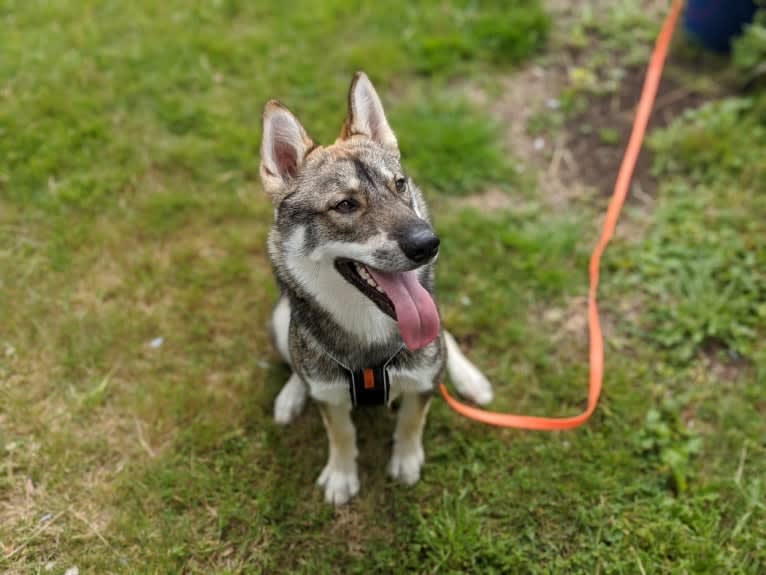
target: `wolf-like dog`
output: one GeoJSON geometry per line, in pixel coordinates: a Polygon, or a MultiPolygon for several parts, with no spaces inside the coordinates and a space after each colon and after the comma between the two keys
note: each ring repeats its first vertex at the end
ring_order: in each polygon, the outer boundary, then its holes
{"type": "Polygon", "coordinates": [[[397,139],[387,120],[379,96],[365,73],[355,73],[349,90],[347,118],[335,143],[325,147],[315,144],[293,114],[277,101],[269,101],[264,108],[260,171],[263,187],[274,204],[274,221],[268,239],[268,250],[281,295],[273,313],[271,328],[276,347],[294,371],[274,401],[275,422],[287,425],[301,412],[309,395],[317,402],[329,438],[329,460],[317,479],[327,502],[340,506],[358,493],[357,451],[352,418],[351,372],[385,364],[389,386],[386,401],[400,400],[388,474],[407,485],[419,481],[424,458],[422,436],[430,401],[444,365],[460,395],[482,405],[492,400],[492,385],[460,351],[453,337],[441,328],[439,313],[434,298],[434,265],[440,248],[423,195],[401,165],[397,139]]]}

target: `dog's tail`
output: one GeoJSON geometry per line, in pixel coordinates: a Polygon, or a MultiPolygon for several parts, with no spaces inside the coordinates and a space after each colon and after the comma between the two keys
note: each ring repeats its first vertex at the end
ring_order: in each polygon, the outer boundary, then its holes
{"type": "Polygon", "coordinates": [[[493,398],[493,393],[491,385],[487,378],[470,361],[461,351],[452,335],[448,332],[444,331],[447,354],[447,372],[458,393],[465,398],[479,405],[487,405],[493,398]]]}

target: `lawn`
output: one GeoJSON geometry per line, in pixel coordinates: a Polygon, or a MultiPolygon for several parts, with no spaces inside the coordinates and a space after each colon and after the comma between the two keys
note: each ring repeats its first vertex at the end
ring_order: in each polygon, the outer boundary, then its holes
{"type": "Polygon", "coordinates": [[[266,326],[277,292],[264,247],[272,211],[257,179],[261,108],[268,98],[278,98],[295,111],[314,138],[329,143],[340,130],[351,73],[363,68],[376,83],[400,142],[405,164],[429,197],[442,241],[437,282],[444,322],[496,385],[494,409],[560,416],[580,412],[586,399],[587,358],[584,302],[587,262],[617,169],[645,61],[667,5],[648,0],[560,2],[535,0],[358,3],[333,0],[154,2],[4,0],[0,10],[0,573],[68,573],[765,573],[766,564],[766,95],[742,79],[766,35],[750,34],[732,62],[703,54],[678,34],[639,172],[616,238],[605,259],[601,294],[607,340],[605,391],[593,420],[578,430],[551,434],[492,429],[462,419],[437,398],[425,434],[426,464],[421,482],[409,489],[384,477],[394,417],[383,410],[357,413],[362,491],[349,506],[333,510],[313,483],[326,458],[325,434],[315,406],[287,429],[271,422],[272,401],[289,373],[271,346],[266,326]]]}

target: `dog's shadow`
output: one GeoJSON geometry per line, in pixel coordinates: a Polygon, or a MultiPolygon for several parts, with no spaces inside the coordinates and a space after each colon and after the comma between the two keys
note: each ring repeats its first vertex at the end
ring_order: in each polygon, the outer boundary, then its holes
{"type": "MultiPolygon", "coordinates": [[[[275,477],[270,486],[273,491],[272,498],[282,500],[287,507],[320,504],[326,509],[321,490],[315,485],[317,477],[326,463],[328,447],[326,433],[316,405],[310,398],[303,412],[291,424],[279,425],[273,421],[273,402],[292,372],[288,366],[280,362],[275,362],[266,369],[265,380],[250,405],[252,428],[264,442],[263,448],[269,452],[269,472],[275,477]]],[[[393,442],[392,438],[396,417],[396,407],[357,408],[352,415],[357,433],[358,460],[360,477],[363,487],[372,486],[377,490],[390,488],[390,482],[386,476],[386,469],[393,442]]]]}

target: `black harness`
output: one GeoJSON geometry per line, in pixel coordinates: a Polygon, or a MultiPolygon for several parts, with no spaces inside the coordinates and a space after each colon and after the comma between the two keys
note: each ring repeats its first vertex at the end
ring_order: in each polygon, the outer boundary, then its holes
{"type": "Polygon", "coordinates": [[[350,394],[353,407],[362,407],[388,405],[390,386],[390,378],[385,364],[380,366],[353,371],[348,372],[350,380],[349,384],[350,394]]]}
{"type": "Polygon", "coordinates": [[[386,361],[374,367],[352,370],[332,357],[346,372],[351,400],[353,407],[371,407],[389,404],[390,382],[389,365],[403,348],[403,346],[386,361]]]}

